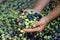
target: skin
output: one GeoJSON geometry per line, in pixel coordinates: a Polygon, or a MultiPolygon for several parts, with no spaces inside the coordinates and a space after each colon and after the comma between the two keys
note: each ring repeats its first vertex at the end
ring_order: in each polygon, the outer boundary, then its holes
{"type": "MultiPolygon", "coordinates": [[[[48,23],[52,21],[56,18],[60,16],[60,3],[59,3],[56,8],[55,8],[46,16],[41,18],[41,20],[37,22],[32,26],[37,28],[30,29],[24,29],[25,32],[40,32],[45,28],[48,23]],[[39,27],[37,27],[37,26],[38,26],[39,27]]],[[[39,13],[43,10],[43,8],[51,1],[49,0],[38,0],[36,4],[33,9],[25,9],[24,12],[27,11],[27,12],[32,11],[39,13]]]]}
{"type": "Polygon", "coordinates": [[[32,8],[34,9],[25,9],[24,12],[27,11],[25,12],[33,11],[39,13],[43,10],[44,7],[48,4],[50,0],[44,0],[46,1],[42,0],[38,0],[34,7],[32,8]]]}

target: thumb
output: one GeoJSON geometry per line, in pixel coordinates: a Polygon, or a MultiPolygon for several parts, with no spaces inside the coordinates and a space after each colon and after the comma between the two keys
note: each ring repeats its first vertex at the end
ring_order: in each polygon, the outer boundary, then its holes
{"type": "Polygon", "coordinates": [[[33,25],[33,27],[37,27],[41,25],[40,24],[38,21],[33,25]]]}
{"type": "Polygon", "coordinates": [[[30,12],[32,10],[30,9],[25,9],[24,12],[30,12]]]}

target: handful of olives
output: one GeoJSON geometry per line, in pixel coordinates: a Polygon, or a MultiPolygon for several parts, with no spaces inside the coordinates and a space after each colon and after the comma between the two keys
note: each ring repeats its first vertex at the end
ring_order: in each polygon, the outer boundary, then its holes
{"type": "Polygon", "coordinates": [[[42,16],[39,14],[32,11],[30,12],[26,12],[19,15],[19,24],[20,28],[32,28],[32,26],[35,22],[40,20],[42,16]]]}
{"type": "Polygon", "coordinates": [[[34,38],[40,34],[38,33],[26,33],[22,30],[25,28],[34,28],[32,26],[35,22],[40,20],[42,17],[42,15],[34,12],[32,11],[28,12],[24,12],[20,13],[18,19],[17,18],[18,24],[18,29],[21,33],[27,37],[27,40],[33,38],[34,38]]]}

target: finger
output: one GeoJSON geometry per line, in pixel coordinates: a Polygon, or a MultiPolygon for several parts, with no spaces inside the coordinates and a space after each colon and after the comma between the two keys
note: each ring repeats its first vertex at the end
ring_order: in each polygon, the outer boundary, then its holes
{"type": "Polygon", "coordinates": [[[40,26],[42,27],[39,27],[31,29],[24,29],[25,32],[39,32],[43,30],[44,28],[44,26],[40,26]]]}
{"type": "Polygon", "coordinates": [[[30,10],[29,9],[25,9],[24,12],[29,12],[30,10]]]}
{"type": "Polygon", "coordinates": [[[25,32],[39,32],[40,30],[38,26],[37,28],[31,29],[24,29],[25,32]]]}
{"type": "Polygon", "coordinates": [[[41,25],[43,26],[40,26],[40,31],[42,31],[45,27],[45,25],[41,25]]]}
{"type": "Polygon", "coordinates": [[[36,29],[24,29],[25,32],[35,32],[36,29]]]}
{"type": "Polygon", "coordinates": [[[41,24],[37,21],[33,26],[34,27],[36,27],[40,25],[41,24]]]}

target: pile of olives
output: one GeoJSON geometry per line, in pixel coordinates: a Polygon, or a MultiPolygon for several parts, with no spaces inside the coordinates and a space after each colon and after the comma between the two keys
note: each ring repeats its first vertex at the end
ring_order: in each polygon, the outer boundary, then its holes
{"type": "Polygon", "coordinates": [[[54,9],[57,5],[57,2],[53,2],[55,1],[49,3],[43,10],[42,13],[42,15],[31,11],[32,12],[23,12],[21,11],[27,8],[32,8],[36,2],[38,0],[12,0],[10,1],[6,1],[0,2],[0,40],[60,40],[60,17],[59,17],[48,24],[45,29],[41,32],[37,33],[27,33],[23,31],[23,28],[32,28],[32,25],[37,21],[39,21],[43,14],[45,17],[47,14],[53,10],[53,7],[54,9]]]}

